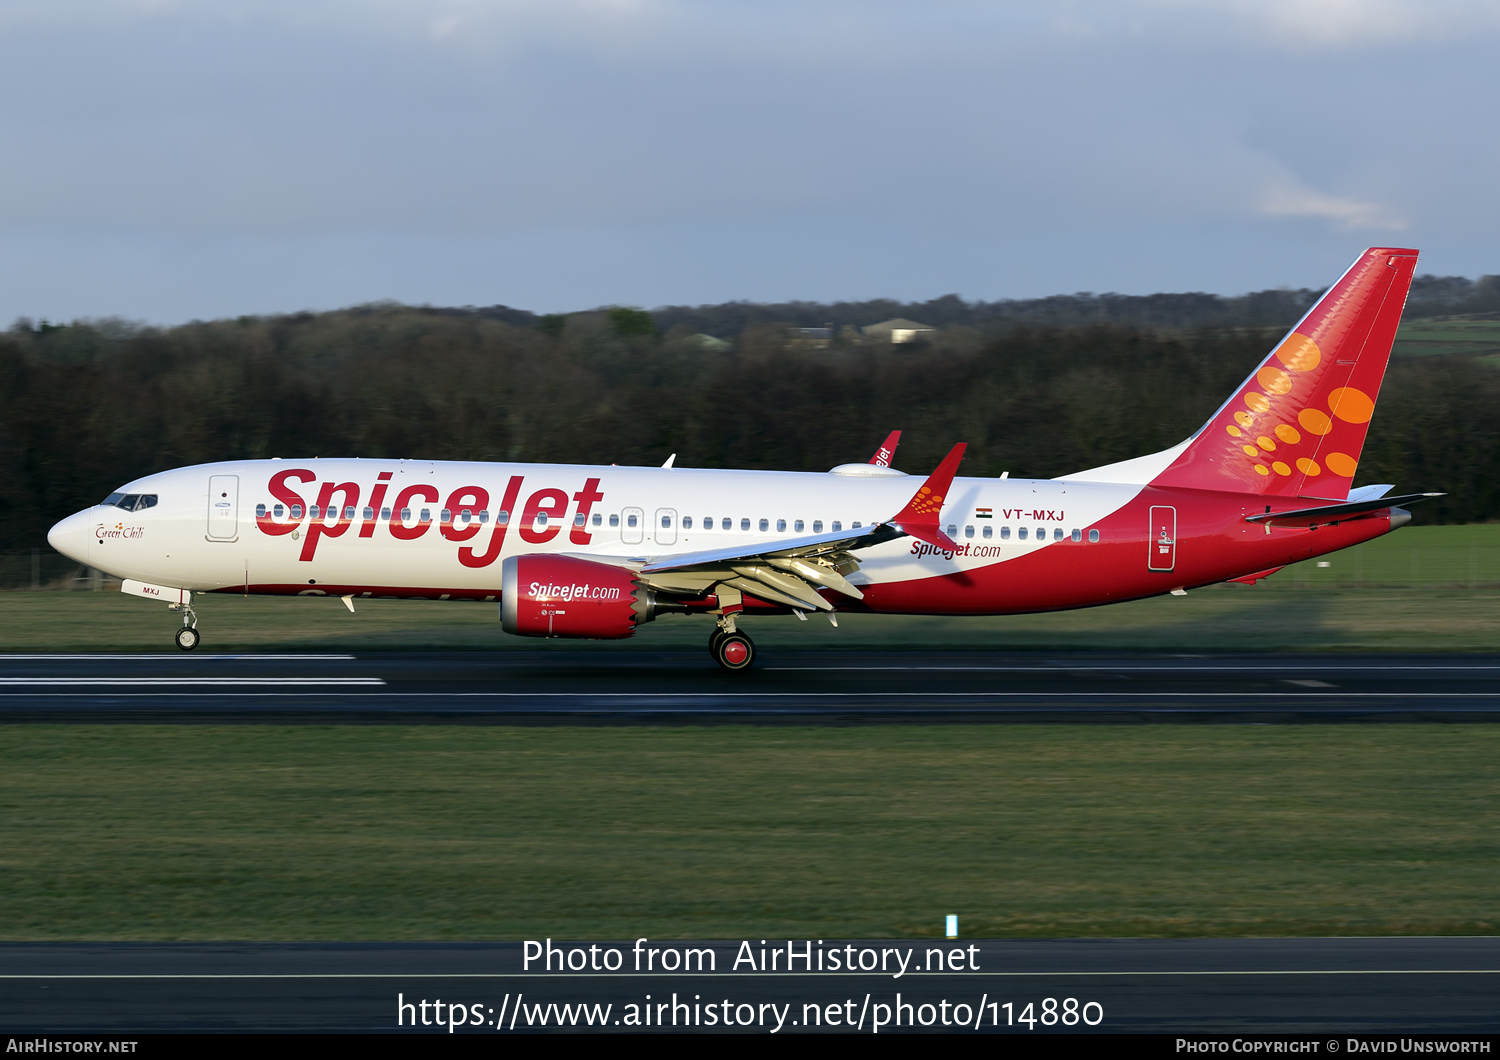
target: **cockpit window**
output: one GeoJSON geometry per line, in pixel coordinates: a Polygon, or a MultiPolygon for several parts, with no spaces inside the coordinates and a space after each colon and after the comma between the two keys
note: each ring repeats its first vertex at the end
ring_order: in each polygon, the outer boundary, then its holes
{"type": "Polygon", "coordinates": [[[125,511],[130,512],[140,511],[155,506],[158,502],[158,495],[152,494],[135,494],[111,493],[101,504],[118,507],[125,511]]]}

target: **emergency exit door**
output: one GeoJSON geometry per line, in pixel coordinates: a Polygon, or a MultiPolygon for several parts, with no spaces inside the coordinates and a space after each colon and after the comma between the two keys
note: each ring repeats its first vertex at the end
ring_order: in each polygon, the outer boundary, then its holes
{"type": "Polygon", "coordinates": [[[1148,569],[1154,571],[1173,571],[1175,564],[1176,512],[1173,506],[1152,506],[1150,510],[1150,531],[1148,569]]]}
{"type": "Polygon", "coordinates": [[[238,475],[216,475],[209,478],[207,521],[207,537],[211,540],[231,541],[238,535],[238,475]]]}

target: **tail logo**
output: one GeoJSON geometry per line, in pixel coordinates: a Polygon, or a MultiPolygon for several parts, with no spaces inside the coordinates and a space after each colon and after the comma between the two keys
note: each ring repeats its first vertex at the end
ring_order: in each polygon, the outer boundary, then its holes
{"type": "Polygon", "coordinates": [[[1416,251],[1370,247],[1248,377],[1234,396],[1153,482],[1160,485],[1241,490],[1259,494],[1296,496],[1311,488],[1319,496],[1346,497],[1365,441],[1416,260],[1416,251]]]}
{"type": "Polygon", "coordinates": [[[1247,391],[1242,398],[1248,411],[1237,411],[1225,431],[1233,438],[1245,440],[1240,448],[1258,476],[1291,476],[1293,464],[1305,477],[1320,476],[1324,466],[1338,476],[1353,478],[1358,461],[1343,452],[1334,451],[1323,454],[1323,467],[1312,456],[1283,453],[1285,459],[1272,459],[1267,455],[1302,444],[1304,434],[1289,423],[1274,421],[1294,418],[1305,433],[1316,437],[1311,441],[1314,449],[1321,447],[1319,440],[1336,430],[1335,418],[1351,424],[1367,424],[1373,415],[1375,400],[1357,388],[1348,386],[1332,389],[1327,396],[1328,414],[1313,406],[1304,407],[1293,416],[1278,399],[1294,391],[1297,375],[1319,367],[1323,356],[1317,344],[1308,337],[1294,332],[1274,353],[1285,369],[1266,364],[1253,378],[1262,390],[1247,391]]]}

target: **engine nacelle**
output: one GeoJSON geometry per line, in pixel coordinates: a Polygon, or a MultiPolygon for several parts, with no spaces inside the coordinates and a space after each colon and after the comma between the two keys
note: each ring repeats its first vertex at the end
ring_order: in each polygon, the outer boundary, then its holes
{"type": "Polygon", "coordinates": [[[502,562],[500,611],[503,630],[513,635],[596,639],[620,639],[632,636],[638,624],[655,618],[654,594],[639,585],[631,569],[567,556],[533,554],[508,557],[502,562]]]}

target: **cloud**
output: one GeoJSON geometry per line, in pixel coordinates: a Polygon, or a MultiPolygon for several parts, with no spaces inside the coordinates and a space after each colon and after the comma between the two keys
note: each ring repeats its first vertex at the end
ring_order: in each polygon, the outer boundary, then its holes
{"type": "Polygon", "coordinates": [[[1406,44],[1449,39],[1477,31],[1492,31],[1500,27],[1500,8],[1490,0],[1283,0],[1143,0],[1143,6],[1175,9],[1181,12],[1228,16],[1230,22],[1253,29],[1273,43],[1293,50],[1327,48],[1339,49],[1390,44],[1406,44]]]}
{"type": "Polygon", "coordinates": [[[1332,222],[1335,229],[1342,231],[1371,230],[1400,230],[1408,227],[1408,222],[1379,204],[1321,192],[1301,184],[1287,183],[1274,186],[1265,192],[1259,202],[1259,211],[1265,216],[1295,218],[1319,218],[1332,222]]]}

